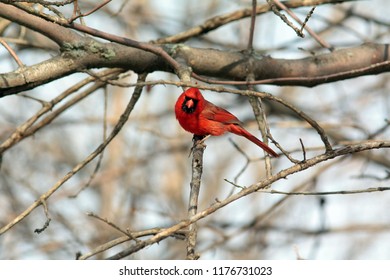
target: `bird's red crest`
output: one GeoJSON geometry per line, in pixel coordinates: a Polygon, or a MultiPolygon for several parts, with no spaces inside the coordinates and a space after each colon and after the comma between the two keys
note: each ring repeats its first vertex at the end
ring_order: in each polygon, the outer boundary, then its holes
{"type": "Polygon", "coordinates": [[[198,88],[190,88],[188,89],[184,92],[185,96],[192,99],[199,100],[203,99],[203,97],[201,93],[198,88]]]}

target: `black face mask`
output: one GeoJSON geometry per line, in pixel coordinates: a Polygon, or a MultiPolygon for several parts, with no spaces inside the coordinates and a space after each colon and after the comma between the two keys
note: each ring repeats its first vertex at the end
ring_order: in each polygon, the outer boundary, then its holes
{"type": "Polygon", "coordinates": [[[185,97],[185,100],[183,102],[181,107],[184,112],[189,114],[193,113],[196,110],[199,100],[194,99],[187,97],[185,97]],[[193,101],[193,106],[188,108],[187,103],[190,99],[191,100],[193,101]]]}

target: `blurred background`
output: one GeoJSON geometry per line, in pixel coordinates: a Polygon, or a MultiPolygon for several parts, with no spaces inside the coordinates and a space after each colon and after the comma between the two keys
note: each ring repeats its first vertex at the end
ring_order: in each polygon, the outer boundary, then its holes
{"type": "MultiPolygon", "coordinates": [[[[93,213],[124,229],[135,231],[166,227],[186,218],[191,174],[191,160],[188,156],[193,137],[179,126],[172,108],[182,88],[169,85],[157,85],[144,90],[126,125],[102,154],[64,184],[47,202],[51,223],[41,234],[34,233],[35,229],[42,228],[46,220],[43,207],[38,207],[28,217],[0,236],[0,259],[74,259],[124,234],[86,213],[93,213]]],[[[340,194],[324,196],[297,196],[257,193],[244,197],[199,221],[198,251],[203,259],[390,259],[390,192],[375,192],[348,195],[340,194]]],[[[92,84],[72,90],[75,85],[89,77],[85,72],[57,80],[27,92],[5,97],[0,100],[0,142],[5,141],[13,131],[40,110],[44,101],[49,102],[67,91],[72,92],[48,112],[40,117],[42,128],[3,153],[0,172],[0,227],[9,223],[94,150],[104,139],[118,121],[134,89],[109,85],[91,90],[92,84]]],[[[365,76],[310,88],[286,86],[259,86],[255,88],[285,99],[322,125],[334,146],[371,139],[388,139],[390,135],[388,128],[390,76],[386,73],[375,76],[365,76]]],[[[148,41],[175,34],[201,24],[210,18],[251,7],[251,1],[213,0],[206,1],[142,0],[125,1],[115,0],[84,19],[87,25],[107,32],[141,41],[148,41]]],[[[224,180],[225,179],[246,187],[265,178],[264,153],[250,141],[234,135],[208,138],[205,152],[199,211],[239,190],[224,180]]],[[[389,152],[383,149],[337,158],[293,175],[272,185],[276,190],[321,192],[389,187],[389,152]]],[[[336,5],[319,5],[307,24],[336,49],[357,46],[367,42],[388,43],[390,36],[388,12],[390,1],[352,1],[336,5]]],[[[278,17],[271,12],[257,16],[254,47],[258,53],[278,58],[292,59],[308,57],[325,51],[308,34],[302,39],[278,17]]],[[[276,141],[298,159],[302,159],[300,138],[305,145],[308,157],[323,153],[322,143],[316,131],[290,111],[270,103],[265,103],[270,130],[276,141]]],[[[9,24],[1,34],[14,49],[25,65],[34,65],[60,52],[55,45],[38,34],[15,24],[9,24]]],[[[189,46],[237,51],[247,48],[250,18],[245,18],[184,42],[189,46]]],[[[246,98],[230,94],[204,91],[205,98],[229,110],[245,123],[247,130],[260,137],[251,107],[246,98]]],[[[177,238],[169,238],[131,255],[129,259],[185,259],[185,242],[177,238]]],[[[13,72],[17,66],[3,46],[0,50],[0,73],[13,72]]],[[[132,240],[92,257],[101,260],[123,250],[132,240]]],[[[148,80],[178,80],[172,73],[156,72],[148,75],[148,80]]],[[[284,156],[272,161],[274,173],[292,165],[284,156]]],[[[78,1],[83,12],[96,7],[96,1],[78,1]]],[[[293,9],[303,21],[312,7],[293,9]]],[[[124,82],[136,82],[137,75],[129,70],[124,82]]],[[[70,17],[73,8],[69,5],[58,9],[70,17]]],[[[267,1],[258,1],[259,6],[267,1]]]]}

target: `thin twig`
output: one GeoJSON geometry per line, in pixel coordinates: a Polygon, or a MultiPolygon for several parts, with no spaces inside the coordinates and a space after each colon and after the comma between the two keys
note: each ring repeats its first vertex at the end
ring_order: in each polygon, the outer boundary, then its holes
{"type": "Polygon", "coordinates": [[[310,18],[313,14],[316,7],[317,6],[314,6],[307,15],[301,27],[301,28],[300,32],[303,33],[303,29],[307,26],[306,25],[308,22],[310,18]]]}
{"type": "Polygon", "coordinates": [[[20,59],[14,51],[3,38],[0,38],[0,44],[2,44],[7,50],[16,62],[21,69],[22,67],[23,69],[24,65],[20,59]]]}
{"type": "MultiPolygon", "coordinates": [[[[267,0],[267,2],[271,1],[277,5],[280,8],[284,10],[298,23],[318,42],[321,46],[328,49],[328,50],[333,51],[334,48],[319,36],[310,28],[306,25],[306,22],[304,23],[287,7],[282,3],[278,0],[267,0]]],[[[289,24],[297,33],[299,36],[304,37],[303,33],[302,32],[301,33],[302,27],[301,30],[292,25],[289,24]]],[[[309,13],[310,16],[313,13],[314,9],[312,9],[309,13]]],[[[308,20],[309,16],[306,16],[306,21],[308,20]]]]}
{"type": "Polygon", "coordinates": [[[300,30],[299,28],[295,27],[293,23],[289,21],[287,17],[279,11],[279,10],[276,6],[276,5],[280,8],[284,10],[291,16],[293,13],[278,1],[276,0],[267,0],[268,4],[269,4],[271,9],[275,15],[276,15],[284,22],[295,31],[298,36],[303,38],[304,36],[304,35],[300,30]]]}
{"type": "Polygon", "coordinates": [[[46,220],[43,227],[42,228],[38,228],[34,230],[34,232],[39,234],[43,232],[50,224],[51,219],[48,208],[47,204],[45,199],[41,199],[41,201],[40,201],[44,209],[45,217],[46,215],[46,220]]]}
{"type": "MultiPolygon", "coordinates": [[[[261,98],[257,98],[250,95],[249,100],[249,101],[252,107],[252,109],[254,113],[258,127],[261,133],[263,142],[268,145],[268,138],[269,130],[268,123],[267,123],[265,111],[262,104],[261,98]]],[[[271,161],[270,157],[267,152],[264,152],[265,156],[265,162],[266,176],[271,176],[272,172],[272,168],[271,161]]],[[[252,91],[253,89],[253,85],[252,87],[251,85],[247,87],[251,89],[252,91]]]]}
{"type": "MultiPolygon", "coordinates": [[[[129,241],[143,237],[157,234],[163,230],[165,229],[157,228],[151,228],[151,229],[140,231],[136,231],[130,232],[130,233],[133,238],[131,238],[127,235],[123,236],[120,237],[103,244],[95,248],[91,251],[85,254],[78,257],[79,260],[85,260],[95,255],[103,252],[113,247],[123,243],[129,241]]],[[[181,240],[185,239],[184,238],[188,231],[180,230],[174,233],[170,236],[181,240]]],[[[121,257],[115,255],[111,257],[113,259],[117,259],[121,257]]]]}
{"type": "Polygon", "coordinates": [[[303,141],[300,137],[299,139],[302,149],[303,157],[303,161],[306,161],[306,151],[305,147],[303,143],[303,141]]]}
{"type": "Polygon", "coordinates": [[[250,26],[248,42],[247,49],[248,51],[252,51],[253,50],[253,46],[254,34],[256,20],[257,0],[252,0],[252,7],[251,18],[251,22],[250,26]]]}
{"type": "Polygon", "coordinates": [[[136,241],[137,242],[141,242],[128,231],[122,229],[114,223],[105,218],[103,218],[92,212],[88,212],[87,215],[91,217],[95,218],[105,223],[113,228],[118,231],[127,236],[132,240],[136,241]]]}
{"type": "MultiPolygon", "coordinates": [[[[95,12],[100,9],[107,4],[113,0],[106,0],[106,1],[98,5],[89,11],[85,13],[79,13],[79,15],[77,15],[76,16],[75,11],[72,16],[69,20],[69,23],[71,23],[77,19],[81,17],[85,17],[95,12]]],[[[74,5],[78,7],[78,4],[75,4],[79,2],[75,1],[74,4],[74,5]]]]}
{"type": "Polygon", "coordinates": [[[307,195],[314,196],[333,195],[337,195],[341,194],[343,195],[356,194],[367,193],[376,192],[389,191],[390,187],[371,187],[364,189],[344,190],[333,191],[317,192],[288,192],[272,189],[263,189],[258,191],[261,192],[273,194],[292,195],[307,195]]]}
{"type": "Polygon", "coordinates": [[[36,0],[13,0],[11,1],[2,1],[5,2],[15,2],[15,3],[19,2],[28,3],[32,3],[39,4],[45,6],[52,6],[50,5],[59,6],[64,6],[72,3],[76,0],[72,0],[54,1],[36,0]]]}

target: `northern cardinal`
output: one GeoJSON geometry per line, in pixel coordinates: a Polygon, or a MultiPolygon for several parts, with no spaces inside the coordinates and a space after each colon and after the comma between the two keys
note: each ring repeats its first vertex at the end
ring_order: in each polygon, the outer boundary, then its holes
{"type": "Polygon", "coordinates": [[[196,136],[203,137],[209,135],[218,136],[223,134],[226,132],[230,132],[244,137],[253,142],[275,158],[279,155],[268,146],[253,135],[243,128],[241,123],[238,118],[226,110],[213,104],[205,99],[198,88],[189,88],[180,95],[175,105],[175,111],[176,117],[181,126],[187,131],[194,134],[196,136]]]}

